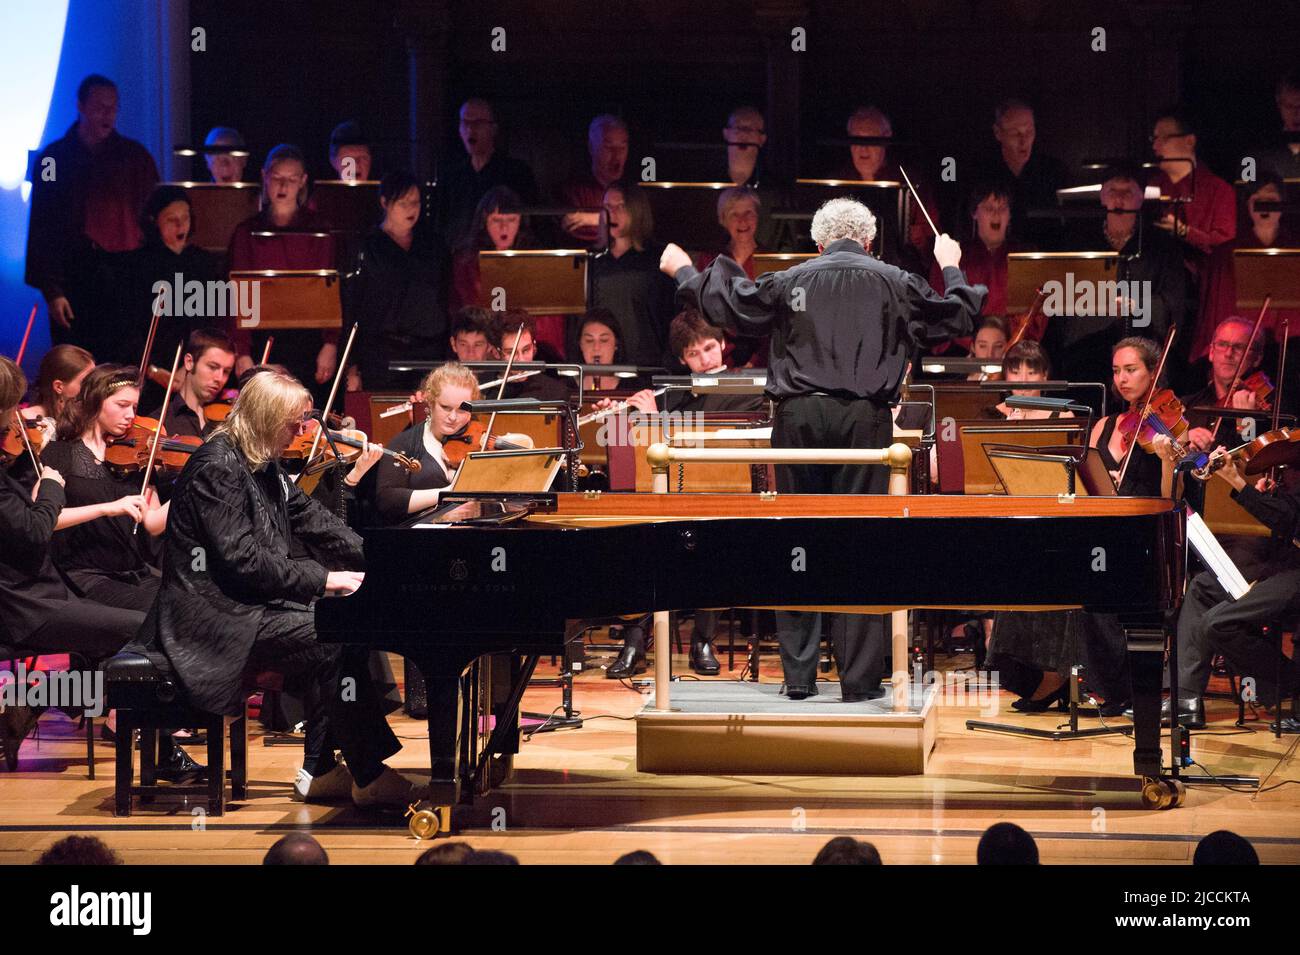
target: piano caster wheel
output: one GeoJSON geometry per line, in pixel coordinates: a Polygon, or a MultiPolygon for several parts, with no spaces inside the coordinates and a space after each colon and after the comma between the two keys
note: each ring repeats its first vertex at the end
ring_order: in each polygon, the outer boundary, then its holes
{"type": "Polygon", "coordinates": [[[1165,810],[1182,806],[1186,793],[1186,787],[1180,780],[1174,779],[1157,780],[1147,779],[1143,784],[1141,794],[1143,805],[1147,808],[1152,809],[1165,810]]]}
{"type": "Polygon", "coordinates": [[[405,815],[411,818],[408,827],[412,836],[418,840],[434,839],[441,835],[450,833],[451,806],[441,806],[422,809],[417,809],[417,804],[411,804],[405,815]]]}

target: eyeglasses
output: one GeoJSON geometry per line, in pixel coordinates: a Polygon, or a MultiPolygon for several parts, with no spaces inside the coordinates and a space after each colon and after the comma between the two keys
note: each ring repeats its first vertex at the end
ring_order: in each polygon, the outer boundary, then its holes
{"type": "Polygon", "coordinates": [[[1247,347],[1245,343],[1230,342],[1220,340],[1212,342],[1213,346],[1225,352],[1234,353],[1244,352],[1247,347]]]}

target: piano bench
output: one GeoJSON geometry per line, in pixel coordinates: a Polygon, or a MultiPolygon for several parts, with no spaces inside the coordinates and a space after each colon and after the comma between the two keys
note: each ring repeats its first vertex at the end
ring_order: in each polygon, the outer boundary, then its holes
{"type": "Polygon", "coordinates": [[[229,775],[232,800],[245,800],[247,791],[247,730],[245,717],[231,718],[204,712],[184,702],[183,693],[165,657],[158,653],[123,651],[104,663],[105,687],[108,707],[117,711],[115,792],[114,815],[131,816],[133,796],[146,805],[159,795],[206,796],[208,815],[223,816],[225,806],[225,781],[229,775]],[[156,772],[160,734],[183,728],[200,728],[207,733],[207,781],[183,784],[158,784],[156,772]],[[139,785],[135,785],[134,740],[136,730],[140,735],[141,764],[139,785]],[[230,741],[230,771],[225,768],[225,740],[228,726],[230,741]]]}

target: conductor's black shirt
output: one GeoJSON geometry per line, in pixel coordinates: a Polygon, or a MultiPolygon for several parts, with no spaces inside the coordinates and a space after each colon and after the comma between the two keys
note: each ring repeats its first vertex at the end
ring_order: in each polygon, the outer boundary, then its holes
{"type": "Polygon", "coordinates": [[[840,239],[827,246],[822,254],[782,272],[765,273],[752,282],[728,256],[719,256],[703,273],[686,266],[676,273],[678,304],[699,308],[709,322],[742,335],[772,334],[766,394],[775,400],[813,394],[894,401],[914,347],[968,334],[988,292],[984,286],[970,286],[958,267],[944,269],[946,292],[938,295],[923,278],[875,259],[853,239],[840,239]]]}

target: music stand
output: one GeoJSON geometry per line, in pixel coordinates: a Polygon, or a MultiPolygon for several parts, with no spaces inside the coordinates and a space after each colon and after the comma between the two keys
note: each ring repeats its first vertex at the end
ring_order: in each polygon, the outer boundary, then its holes
{"type": "Polygon", "coordinates": [[[1234,266],[1238,308],[1257,309],[1261,307],[1265,298],[1271,296],[1273,309],[1300,309],[1300,248],[1256,248],[1234,250],[1234,266]]]}
{"type": "Polygon", "coordinates": [[[372,180],[318,180],[312,183],[311,192],[312,205],[334,231],[357,234],[365,232],[378,223],[382,214],[379,198],[380,182],[372,180]]]}
{"type": "MultiPolygon", "coordinates": [[[[1059,283],[1063,288],[1063,299],[1068,303],[1073,300],[1067,276],[1072,276],[1074,286],[1115,280],[1118,274],[1119,254],[1115,252],[1068,251],[1064,252],[1012,252],[1007,255],[1007,312],[1027,312],[1032,306],[1039,288],[1050,282],[1059,283]]],[[[1072,314],[1068,309],[1063,314],[1072,314]]]]}
{"type": "Polygon", "coordinates": [[[338,329],[343,325],[339,275],[334,269],[316,270],[231,271],[231,279],[237,281],[257,281],[260,287],[260,313],[257,323],[243,326],[250,329],[269,330],[338,329]]]}
{"type": "Polygon", "coordinates": [[[235,227],[258,213],[261,185],[253,183],[233,183],[229,184],[183,181],[166,184],[184,189],[192,209],[192,233],[189,241],[200,248],[223,255],[227,252],[235,227]]]}
{"type": "Polygon", "coordinates": [[[727,240],[727,233],[718,222],[717,211],[718,192],[733,187],[731,182],[709,181],[658,181],[637,183],[648,192],[657,235],[674,237],[683,248],[701,251],[722,247],[727,240]]]}
{"type": "Polygon", "coordinates": [[[551,455],[528,452],[504,451],[470,452],[460,467],[447,492],[540,493],[549,489],[563,462],[564,455],[562,449],[555,449],[556,453],[551,455]]]}
{"type": "Polygon", "coordinates": [[[584,250],[564,249],[534,250],[479,251],[480,286],[480,305],[490,308],[498,306],[493,289],[504,289],[506,307],[523,309],[531,314],[565,314],[580,313],[586,310],[588,253],[584,250]]]}

